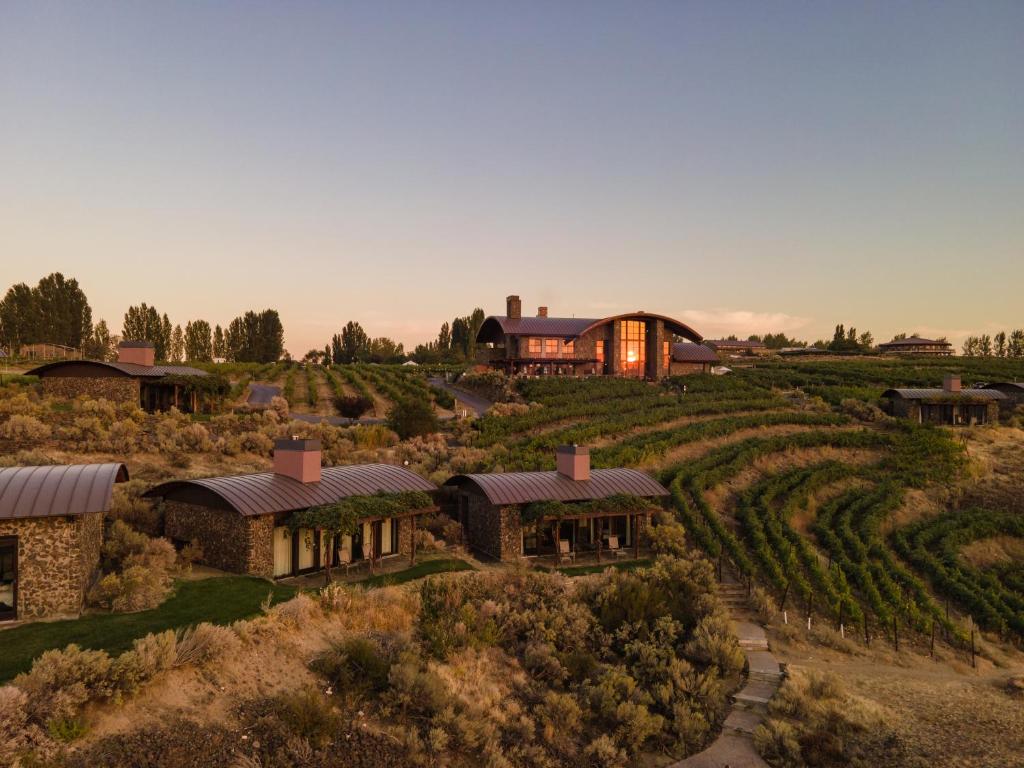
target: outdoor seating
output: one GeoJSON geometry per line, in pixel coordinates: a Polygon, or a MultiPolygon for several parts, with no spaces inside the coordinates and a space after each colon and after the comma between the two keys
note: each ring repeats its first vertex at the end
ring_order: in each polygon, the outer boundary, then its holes
{"type": "Polygon", "coordinates": [[[560,556],[567,557],[573,562],[575,561],[575,552],[571,551],[570,541],[562,539],[559,542],[559,552],[560,556]]]}

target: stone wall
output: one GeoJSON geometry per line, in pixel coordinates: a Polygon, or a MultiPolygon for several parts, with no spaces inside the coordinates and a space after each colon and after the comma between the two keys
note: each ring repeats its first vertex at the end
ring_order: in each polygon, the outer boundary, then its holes
{"type": "MultiPolygon", "coordinates": [[[[484,495],[475,491],[465,490],[460,492],[467,501],[467,513],[464,533],[467,545],[476,552],[488,558],[495,560],[511,559],[508,555],[503,532],[503,509],[492,505],[484,495]]],[[[519,546],[514,550],[518,557],[519,546]]]]}
{"type": "Polygon", "coordinates": [[[44,394],[64,399],[73,399],[81,395],[86,395],[95,399],[106,399],[113,402],[125,402],[138,405],[140,401],[140,382],[136,379],[122,376],[116,377],[67,377],[45,376],[41,378],[42,390],[44,394]]]}
{"type": "Polygon", "coordinates": [[[273,515],[246,517],[233,510],[217,509],[178,501],[164,501],[165,526],[164,535],[172,539],[187,542],[197,539],[203,551],[202,563],[212,567],[235,573],[251,573],[255,575],[270,577],[273,572],[273,515]]]}
{"type": "Polygon", "coordinates": [[[678,362],[672,361],[670,371],[672,376],[705,373],[710,371],[711,363],[678,362]]]}
{"type": "Polygon", "coordinates": [[[98,573],[103,527],[103,514],[98,512],[74,517],[56,517],[4,520],[0,521],[0,537],[17,536],[18,562],[17,606],[19,619],[32,619],[50,616],[77,615],[81,611],[86,593],[98,573]]]}

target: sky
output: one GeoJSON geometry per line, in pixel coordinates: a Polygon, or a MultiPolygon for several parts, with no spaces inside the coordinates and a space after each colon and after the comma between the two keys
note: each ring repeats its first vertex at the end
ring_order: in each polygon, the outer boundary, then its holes
{"type": "Polygon", "coordinates": [[[278,308],[293,356],[322,345],[350,319],[411,346],[434,337],[441,322],[479,307],[503,315],[505,295],[519,294],[526,312],[547,304],[552,316],[598,317],[637,309],[677,317],[707,336],[783,331],[813,341],[844,322],[885,341],[899,331],[961,338],[1024,324],[1024,2],[492,2],[53,2],[0,0],[0,289],[56,271],[78,278],[98,318],[119,333],[126,306],[146,300],[179,324],[199,317],[221,325],[248,309],[278,308]]]}

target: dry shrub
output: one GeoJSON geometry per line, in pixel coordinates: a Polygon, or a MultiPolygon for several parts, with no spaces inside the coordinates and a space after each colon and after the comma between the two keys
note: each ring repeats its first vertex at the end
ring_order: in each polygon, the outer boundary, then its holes
{"type": "Polygon", "coordinates": [[[868,422],[881,422],[891,419],[878,406],[865,401],[851,398],[841,400],[840,407],[840,411],[861,421],[868,422]]]}
{"type": "Polygon", "coordinates": [[[436,539],[441,539],[445,544],[456,545],[463,543],[463,530],[460,523],[444,513],[435,513],[437,514],[424,515],[418,522],[417,526],[418,530],[426,530],[436,539]]]}
{"type": "Polygon", "coordinates": [[[754,732],[755,745],[768,763],[774,766],[865,766],[877,764],[878,754],[891,747],[893,735],[880,710],[874,705],[847,693],[836,674],[793,669],[769,705],[770,718],[754,732]]]}
{"type": "Polygon", "coordinates": [[[303,627],[320,614],[320,607],[316,599],[305,593],[301,592],[290,600],[275,605],[268,612],[268,616],[282,625],[293,628],[303,627]]]}
{"type": "Polygon", "coordinates": [[[727,675],[739,672],[744,667],[745,657],[731,628],[729,618],[723,613],[717,613],[703,617],[693,632],[693,636],[686,648],[688,657],[707,663],[715,665],[727,675]]]}
{"type": "Polygon", "coordinates": [[[37,398],[33,398],[26,392],[7,388],[1,391],[3,396],[0,396],[0,416],[5,415],[11,416],[17,415],[43,416],[44,410],[37,398]]]}
{"type": "Polygon", "coordinates": [[[273,447],[273,439],[261,432],[244,432],[240,437],[240,447],[242,451],[249,452],[264,456],[269,456],[273,447]]]}
{"type": "Polygon", "coordinates": [[[174,667],[191,666],[202,667],[238,650],[240,643],[238,636],[229,628],[205,622],[177,632],[174,667]]]}
{"type": "Polygon", "coordinates": [[[289,414],[289,403],[284,397],[276,396],[271,399],[267,415],[272,414],[275,419],[281,421],[287,421],[289,414]]]}
{"type": "Polygon", "coordinates": [[[51,436],[52,431],[50,427],[35,416],[19,414],[13,414],[6,421],[0,424],[0,437],[19,442],[24,442],[45,440],[51,436]]]}
{"type": "Polygon", "coordinates": [[[606,734],[602,734],[589,743],[584,750],[584,755],[588,760],[588,764],[598,768],[623,768],[629,763],[625,751],[619,748],[611,737],[606,734]]]}
{"type": "Polygon", "coordinates": [[[135,612],[154,608],[161,604],[167,596],[170,586],[170,580],[166,570],[159,570],[140,565],[131,565],[121,572],[106,574],[89,592],[89,603],[117,612],[135,612]]]}
{"type": "MultiPolygon", "coordinates": [[[[69,753],[61,764],[62,768],[198,768],[235,765],[240,745],[238,735],[221,726],[208,723],[199,723],[173,716],[169,721],[160,721],[132,731],[108,735],[84,745],[69,753]]],[[[253,764],[262,768],[261,762],[253,764]]]]}
{"type": "Polygon", "coordinates": [[[23,466],[44,466],[62,463],[53,457],[37,449],[30,450],[21,450],[16,453],[9,453],[0,455],[0,467],[23,466]]]}
{"type": "Polygon", "coordinates": [[[1024,698],[1024,675],[1017,676],[1008,678],[1006,682],[1006,691],[1012,696],[1019,698],[1024,698]]]}
{"type": "Polygon", "coordinates": [[[364,637],[351,637],[335,645],[312,661],[311,668],[330,683],[333,689],[345,695],[365,695],[371,693],[378,693],[386,689],[393,660],[380,643],[364,637]]]}
{"type": "Polygon", "coordinates": [[[398,436],[384,425],[378,424],[371,425],[361,425],[352,428],[349,433],[356,447],[363,450],[372,450],[394,446],[399,442],[398,436]]]}
{"type": "Polygon", "coordinates": [[[778,614],[778,610],[776,606],[776,601],[767,589],[760,587],[754,587],[751,593],[750,600],[759,618],[766,624],[772,622],[778,614]]]}
{"type": "Polygon", "coordinates": [[[838,630],[823,622],[812,623],[811,638],[820,645],[851,655],[858,655],[861,651],[861,647],[848,637],[844,637],[838,630]]]}
{"type": "Polygon", "coordinates": [[[0,687],[0,766],[17,765],[21,755],[36,751],[41,747],[45,747],[47,742],[46,735],[39,726],[29,721],[28,708],[28,695],[13,684],[0,687]]]}
{"type": "Polygon", "coordinates": [[[53,720],[73,720],[82,706],[90,700],[109,698],[114,692],[111,674],[113,661],[104,650],[84,650],[73,644],[62,650],[48,650],[35,660],[29,672],[19,674],[12,683],[26,695],[24,703],[26,713],[32,721],[44,725],[53,720]]]}
{"type": "Polygon", "coordinates": [[[432,533],[428,530],[422,529],[417,529],[415,535],[415,543],[417,551],[436,551],[443,550],[445,546],[445,541],[436,539],[432,533]]]}
{"type": "Polygon", "coordinates": [[[107,449],[113,453],[130,454],[137,448],[141,430],[137,422],[130,419],[123,419],[112,423],[107,433],[107,449]]]}

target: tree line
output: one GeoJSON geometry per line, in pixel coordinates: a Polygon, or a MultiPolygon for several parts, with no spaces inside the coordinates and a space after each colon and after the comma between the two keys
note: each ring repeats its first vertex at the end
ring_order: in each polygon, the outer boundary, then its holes
{"type": "Polygon", "coordinates": [[[1024,357],[1024,329],[1014,329],[1008,334],[1003,330],[993,336],[986,334],[978,336],[970,336],[963,342],[962,355],[970,357],[985,357],[1018,358],[1024,357]]]}
{"type": "Polygon", "coordinates": [[[455,318],[451,323],[443,322],[436,340],[416,346],[412,354],[412,359],[419,363],[453,362],[470,361],[475,359],[477,347],[476,337],[486,317],[483,309],[477,307],[469,315],[455,318]]]}
{"type": "Polygon", "coordinates": [[[130,306],[124,315],[121,334],[113,334],[103,318],[92,324],[92,311],[86,296],[76,280],[56,272],[41,279],[33,289],[23,282],[11,286],[0,303],[0,344],[16,357],[24,345],[39,343],[57,344],[80,350],[85,358],[101,360],[116,360],[117,346],[121,339],[154,343],[156,360],[175,362],[208,362],[217,357],[238,362],[274,362],[284,354],[284,331],[278,312],[270,308],[260,312],[248,311],[231,321],[226,330],[203,319],[188,321],[184,327],[172,324],[167,314],[144,302],[130,306]]]}

